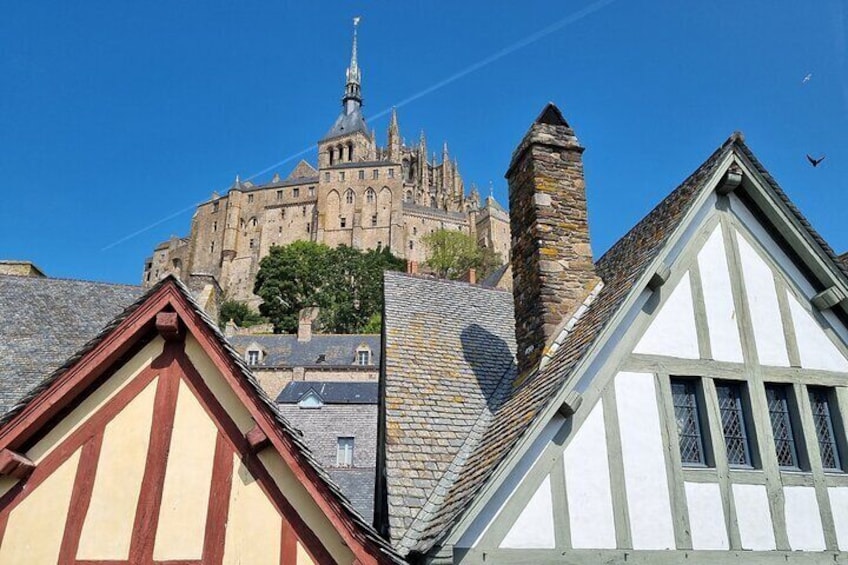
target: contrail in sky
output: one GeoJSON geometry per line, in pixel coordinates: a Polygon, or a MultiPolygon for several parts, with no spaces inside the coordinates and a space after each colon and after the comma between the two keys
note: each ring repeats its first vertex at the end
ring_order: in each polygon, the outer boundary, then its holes
{"type": "MultiPolygon", "coordinates": [[[[476,62],[420,91],[390,106],[371,116],[370,120],[377,120],[389,114],[393,108],[403,107],[454,82],[550,35],[604,8],[617,0],[599,0],[539,30],[483,59],[476,62]]],[[[110,249],[196,207],[199,203],[179,210],[104,247],[101,251],[110,249]]],[[[282,160],[259,171],[244,179],[250,180],[267,173],[289,162],[314,150],[317,144],[313,144],[306,148],[288,156],[282,160]]]]}

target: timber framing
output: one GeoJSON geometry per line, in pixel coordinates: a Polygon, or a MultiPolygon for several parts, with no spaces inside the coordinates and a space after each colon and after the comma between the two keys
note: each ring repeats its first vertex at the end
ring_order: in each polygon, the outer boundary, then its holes
{"type": "Polygon", "coordinates": [[[104,380],[139,342],[146,342],[157,332],[166,340],[163,352],[56,446],[44,458],[0,498],[0,536],[14,508],[65,461],[78,452],[80,458],[72,490],[72,501],[61,546],[62,563],[73,563],[96,474],[104,426],[147,386],[155,383],[153,423],[142,485],[138,500],[127,563],[151,563],[179,386],[185,383],[218,428],[202,559],[196,563],[221,563],[234,455],[241,460],[283,519],[282,562],[295,562],[298,541],[316,563],[336,562],[313,531],[306,524],[257,455],[261,447],[273,447],[360,564],[394,562],[400,559],[349,509],[304,453],[301,444],[277,417],[272,404],[261,392],[218,334],[175,279],[169,278],[155,287],[68,367],[53,375],[0,427],[0,463],[5,452],[9,461],[18,461],[13,455],[33,444],[49,428],[104,380]],[[255,422],[255,427],[245,435],[213,394],[184,350],[186,334],[191,334],[255,422]]]}
{"type": "MultiPolygon", "coordinates": [[[[845,328],[848,278],[833,260],[832,251],[823,244],[745,147],[737,149],[734,142],[679,224],[587,352],[573,368],[567,380],[444,539],[443,547],[454,547],[455,562],[562,563],[675,563],[697,558],[698,562],[829,563],[846,558],[838,549],[828,487],[848,486],[848,474],[822,471],[806,386],[845,386],[847,376],[844,372],[802,368],[788,300],[794,297],[811,316],[822,324],[832,343],[846,357],[845,328]],[[668,449],[666,463],[674,521],[676,551],[620,550],[585,550],[564,548],[559,540],[567,540],[567,517],[555,516],[556,550],[517,550],[497,547],[520,510],[511,507],[512,498],[496,513],[489,502],[504,497],[500,489],[515,479],[510,475],[525,453],[538,449],[541,431],[566,398],[578,392],[584,400],[571,417],[570,429],[577,430],[591,408],[602,399],[606,427],[618,548],[632,548],[626,516],[627,500],[620,463],[615,461],[620,448],[612,380],[619,370],[655,375],[663,435],[668,449]],[[754,416],[752,446],[755,469],[746,471],[730,467],[722,450],[706,446],[716,457],[706,469],[681,466],[668,384],[671,376],[702,377],[709,424],[703,441],[724,441],[713,379],[745,380],[749,387],[748,409],[754,416]],[[695,256],[714,227],[722,230],[743,357],[740,363],[713,360],[701,278],[695,256]],[[735,234],[746,239],[773,272],[789,366],[762,366],[758,360],[735,234]],[[673,288],[689,270],[700,360],[629,353],[654,312],[667,300],[666,288],[673,288]],[[802,419],[797,426],[811,452],[800,456],[810,462],[804,470],[794,471],[779,468],[774,455],[774,440],[764,388],[765,383],[791,384],[802,419]],[[686,515],[684,482],[719,484],[730,551],[693,551],[686,515]],[[807,486],[815,488],[817,502],[821,512],[826,551],[813,554],[789,550],[783,486],[807,486]],[[766,487],[776,546],[775,552],[742,551],[732,484],[757,484],[766,487]],[[489,531],[469,548],[465,531],[478,529],[480,512],[498,517],[489,531]],[[777,243],[771,249],[763,242],[770,237],[777,243]],[[761,223],[755,226],[748,230],[752,218],[761,223]]],[[[532,469],[528,475],[536,486],[550,472],[553,497],[558,497],[556,467],[562,460],[543,469],[532,469]]],[[[846,420],[848,394],[841,390],[837,393],[842,422],[846,420]]],[[[570,434],[563,438],[563,448],[571,440],[570,434]]],[[[567,508],[567,502],[553,505],[567,508]]]]}

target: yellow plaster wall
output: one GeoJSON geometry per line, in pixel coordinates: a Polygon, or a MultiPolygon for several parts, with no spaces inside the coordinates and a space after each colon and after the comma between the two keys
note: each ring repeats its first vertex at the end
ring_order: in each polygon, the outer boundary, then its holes
{"type": "Polygon", "coordinates": [[[95,413],[137,375],[150,365],[152,361],[162,353],[164,345],[164,339],[157,337],[148,344],[117,371],[102,385],[86,398],[53,428],[25,454],[37,465],[54,448],[60,444],[92,415],[95,413]]]}
{"type": "Polygon", "coordinates": [[[249,563],[253,565],[278,565],[280,561],[282,519],[255,480],[241,463],[234,455],[234,470],[230,498],[223,565],[240,565],[249,563]]]}
{"type": "Polygon", "coordinates": [[[77,558],[90,560],[127,559],[140,489],[145,467],[152,421],[153,406],[158,378],[156,378],[106,426],[90,504],[83,527],[77,558]]]}
{"type": "Polygon", "coordinates": [[[163,495],[154,550],[154,560],[200,559],[202,554],[215,448],[218,430],[187,385],[181,381],[179,388],[175,418],[163,490],[163,495]]]}
{"type": "Polygon", "coordinates": [[[77,450],[40,485],[25,498],[10,514],[4,537],[0,546],[0,564],[55,565],[58,558],[75,477],[81,450],[77,450]]]}
{"type": "Polygon", "coordinates": [[[237,425],[242,432],[246,433],[253,427],[254,423],[248,412],[232,389],[193,336],[187,335],[185,346],[185,351],[191,362],[221,405],[237,425]]]}
{"type": "Polygon", "coordinates": [[[335,560],[340,563],[351,563],[354,559],[354,555],[344,543],[340,535],[315,502],[311,496],[278,454],[271,449],[266,449],[259,453],[259,458],[271,475],[281,491],[307,525],[316,535],[335,560]]]}

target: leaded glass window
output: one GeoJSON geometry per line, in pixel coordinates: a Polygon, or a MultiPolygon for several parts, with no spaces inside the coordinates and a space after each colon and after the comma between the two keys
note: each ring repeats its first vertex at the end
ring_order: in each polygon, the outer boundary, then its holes
{"type": "Polygon", "coordinates": [[[827,388],[809,387],[809,394],[814,424],[818,441],[822,464],[824,470],[842,470],[839,451],[837,446],[833,420],[833,407],[831,401],[831,396],[827,388]]]}
{"type": "Polygon", "coordinates": [[[697,395],[696,382],[692,379],[671,379],[671,386],[678,435],[681,460],[684,465],[705,465],[706,463],[697,395]]]}
{"type": "Polygon", "coordinates": [[[725,382],[717,382],[716,387],[728,461],[728,465],[748,467],[752,466],[751,454],[745,419],[742,394],[742,387],[739,383],[725,382]]]}
{"type": "Polygon", "coordinates": [[[767,384],[765,388],[775,445],[776,456],[780,467],[787,468],[798,468],[799,464],[795,438],[792,425],[788,396],[788,386],[767,384]]]}

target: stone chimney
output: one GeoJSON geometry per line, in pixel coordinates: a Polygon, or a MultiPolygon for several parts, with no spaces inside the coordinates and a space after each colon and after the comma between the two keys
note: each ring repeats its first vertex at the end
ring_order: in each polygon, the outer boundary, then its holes
{"type": "Polygon", "coordinates": [[[584,149],[556,106],[549,102],[535,121],[513,154],[506,176],[509,186],[509,205],[512,240],[511,261],[515,307],[517,352],[519,374],[524,375],[538,367],[542,355],[563,323],[572,315],[599,280],[595,272],[589,236],[582,156],[584,149]]]}
{"type": "Polygon", "coordinates": [[[407,273],[410,274],[418,274],[419,270],[417,261],[407,261],[407,273]]]}
{"type": "Polygon", "coordinates": [[[312,336],[313,324],[317,318],[319,313],[319,307],[306,307],[301,310],[299,314],[299,319],[297,337],[298,342],[309,342],[312,336]]]}
{"type": "Polygon", "coordinates": [[[462,281],[467,282],[472,284],[476,284],[477,280],[476,273],[476,268],[469,268],[463,275],[461,279],[462,281]]]}

